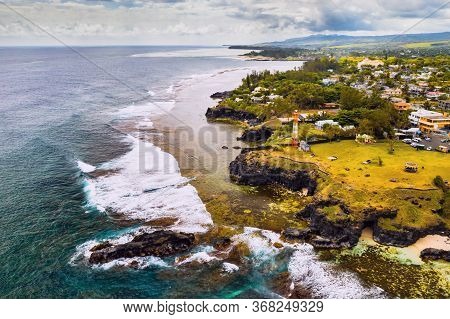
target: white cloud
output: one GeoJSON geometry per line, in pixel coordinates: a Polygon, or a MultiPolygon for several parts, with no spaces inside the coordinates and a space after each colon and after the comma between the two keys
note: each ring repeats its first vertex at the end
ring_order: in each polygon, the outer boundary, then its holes
{"type": "MultiPolygon", "coordinates": [[[[207,44],[252,43],[264,41],[278,40],[320,32],[331,33],[380,34],[402,32],[446,2],[442,0],[415,0],[406,2],[403,0],[367,0],[363,2],[355,0],[333,0],[329,1],[311,0],[204,0],[157,0],[153,1],[133,0],[111,0],[107,1],[87,0],[44,0],[38,1],[12,0],[7,2],[9,6],[57,37],[71,44],[207,44]]],[[[56,44],[53,40],[22,17],[0,4],[0,44],[56,44]]],[[[437,12],[409,32],[436,32],[450,30],[450,5],[437,12]]]]}

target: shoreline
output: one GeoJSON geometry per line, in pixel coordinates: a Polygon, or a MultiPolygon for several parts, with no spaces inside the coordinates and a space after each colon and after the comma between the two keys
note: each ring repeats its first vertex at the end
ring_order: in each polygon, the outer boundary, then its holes
{"type": "MultiPolygon", "coordinates": [[[[122,122],[123,131],[133,134],[138,134],[138,138],[149,142],[174,158],[179,168],[180,174],[193,188],[212,219],[212,224],[199,243],[208,245],[215,240],[224,236],[231,239],[234,245],[248,245],[251,249],[264,250],[263,255],[267,258],[274,258],[283,248],[292,245],[279,239],[281,231],[287,227],[305,227],[293,217],[303,205],[296,194],[282,189],[259,189],[235,184],[230,181],[228,166],[241,152],[241,148],[248,145],[235,139],[241,135],[241,128],[232,125],[220,123],[209,123],[205,116],[206,109],[217,104],[209,96],[216,92],[235,88],[251,67],[245,67],[226,70],[216,70],[213,74],[197,75],[176,85],[174,104],[170,111],[170,115],[160,114],[155,116],[149,115],[152,125],[148,130],[139,126],[139,117],[132,117],[122,122]]],[[[349,291],[336,295],[344,298],[353,297],[373,297],[381,292],[371,289],[366,291],[362,290],[358,271],[354,272],[344,269],[333,277],[334,262],[319,260],[320,253],[307,244],[294,244],[299,260],[304,257],[310,259],[311,264],[304,266],[313,267],[318,276],[326,276],[326,282],[345,280],[346,276],[351,276],[352,281],[349,285],[349,291]]],[[[203,250],[183,257],[175,265],[187,265],[191,262],[206,263],[219,260],[207,247],[203,250]]],[[[298,275],[305,269],[293,267],[297,274],[291,273],[289,277],[298,280],[300,288],[304,278],[298,275]]],[[[126,267],[126,263],[113,263],[107,267],[119,266],[126,267]]],[[[318,297],[327,297],[326,291],[321,291],[318,297]]],[[[243,265],[238,262],[239,267],[254,267],[251,265],[243,265]]],[[[229,259],[222,259],[222,262],[229,262],[229,259]]],[[[149,264],[143,261],[144,268],[149,264]]],[[[130,261],[130,266],[137,261],[130,261]]],[[[367,283],[372,288],[372,281],[367,283]]],[[[267,68],[261,64],[260,69],[267,68]]],[[[285,65],[290,62],[280,62],[285,65]]],[[[288,295],[288,291],[283,292],[288,295]]]]}
{"type": "MultiPolygon", "coordinates": [[[[243,77],[242,71],[246,70],[248,68],[243,68],[228,71],[216,72],[214,76],[216,82],[208,84],[207,88],[202,88],[204,92],[200,93],[201,99],[203,102],[202,107],[205,112],[208,107],[214,107],[218,103],[208,96],[214,93],[226,91],[235,88],[243,77]],[[235,73],[234,77],[225,83],[222,82],[223,80],[219,78],[219,81],[216,81],[220,75],[226,73],[226,72],[235,73]],[[221,82],[221,86],[218,86],[217,82],[221,82]]],[[[447,238],[447,237],[440,235],[428,235],[421,238],[415,243],[404,248],[409,250],[411,254],[420,259],[418,247],[422,249],[431,248],[450,249],[450,242],[443,240],[447,238]],[[437,240],[441,243],[437,245],[434,244],[433,240],[437,240]],[[418,246],[417,243],[421,243],[418,246]]],[[[237,132],[241,132],[243,130],[233,125],[218,123],[212,123],[213,126],[222,127],[233,132],[233,138],[227,141],[231,141],[239,147],[247,146],[247,144],[236,141],[232,141],[237,137],[239,137],[237,132]]],[[[197,90],[188,87],[181,90],[181,95],[182,99],[189,95],[193,95],[199,92],[189,92],[197,90]]],[[[193,184],[199,192],[201,198],[202,196],[201,186],[194,181],[193,184]]],[[[192,173],[193,169],[189,167],[182,169],[182,174],[187,173],[192,173]]],[[[226,167],[235,158],[227,158],[226,167]]],[[[161,147],[166,151],[171,152],[170,147],[165,148],[161,147]]],[[[228,171],[222,173],[222,177],[228,175],[228,171]]],[[[220,143],[216,143],[217,150],[219,151],[220,143]]],[[[230,181],[228,176],[224,177],[229,184],[230,181]]],[[[176,111],[177,107],[176,105],[172,111],[176,111]]],[[[395,247],[388,245],[382,245],[386,247],[395,247]]],[[[235,152],[233,153],[239,155],[241,152],[235,152]]],[[[220,168],[224,169],[224,165],[220,168]]],[[[183,108],[183,105],[178,106],[183,108]]]]}

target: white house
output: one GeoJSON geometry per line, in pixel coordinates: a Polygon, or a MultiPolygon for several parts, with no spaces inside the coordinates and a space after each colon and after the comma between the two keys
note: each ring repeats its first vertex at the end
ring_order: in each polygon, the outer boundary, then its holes
{"type": "Polygon", "coordinates": [[[412,112],[411,113],[408,117],[410,123],[417,126],[419,123],[420,118],[427,116],[443,116],[443,114],[438,112],[426,110],[424,109],[419,109],[419,110],[412,112]]]}
{"type": "Polygon", "coordinates": [[[319,120],[321,121],[316,121],[315,124],[316,128],[322,130],[325,125],[329,125],[336,126],[340,127],[339,123],[336,122],[332,120],[319,120]]]}

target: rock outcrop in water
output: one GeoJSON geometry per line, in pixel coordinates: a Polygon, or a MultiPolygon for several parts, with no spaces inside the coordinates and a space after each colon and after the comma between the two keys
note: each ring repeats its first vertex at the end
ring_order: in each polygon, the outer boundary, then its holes
{"type": "Polygon", "coordinates": [[[267,127],[263,126],[259,127],[261,128],[255,129],[249,129],[244,131],[242,135],[238,140],[241,140],[247,142],[264,142],[268,140],[271,136],[273,134],[273,130],[267,127]]]}
{"type": "Polygon", "coordinates": [[[216,92],[211,95],[210,98],[215,99],[225,99],[230,97],[232,92],[233,91],[224,91],[222,92],[216,92]]]}
{"type": "Polygon", "coordinates": [[[171,231],[166,231],[162,230],[151,233],[147,233],[135,236],[131,242],[114,246],[106,246],[98,247],[103,244],[99,244],[91,249],[92,253],[89,259],[89,262],[95,264],[102,264],[121,258],[128,258],[148,256],[153,255],[153,256],[162,257],[185,251],[193,247],[195,240],[194,234],[182,233],[178,233],[171,231]]]}
{"type": "Polygon", "coordinates": [[[440,249],[430,248],[425,248],[427,249],[422,250],[420,254],[421,259],[426,260],[444,260],[450,262],[450,251],[448,251],[440,249]]]}
{"type": "Polygon", "coordinates": [[[243,152],[233,161],[229,164],[230,179],[236,183],[245,185],[258,186],[275,184],[283,186],[293,191],[299,191],[303,189],[307,189],[307,195],[313,195],[317,186],[317,183],[313,171],[305,169],[306,170],[289,170],[278,167],[262,164],[257,161],[251,161],[247,160],[246,152],[243,152]]]}
{"type": "Polygon", "coordinates": [[[259,123],[258,117],[254,114],[246,111],[239,110],[235,110],[231,108],[225,107],[214,107],[212,108],[208,108],[206,114],[206,118],[210,120],[219,119],[227,119],[239,121],[250,121],[254,124],[259,123]]]}

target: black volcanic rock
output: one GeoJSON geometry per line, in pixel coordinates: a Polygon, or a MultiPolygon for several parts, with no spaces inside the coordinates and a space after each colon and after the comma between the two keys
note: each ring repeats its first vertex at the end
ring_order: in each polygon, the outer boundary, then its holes
{"type": "Polygon", "coordinates": [[[238,140],[241,140],[247,142],[264,142],[268,140],[271,136],[273,134],[273,130],[267,127],[263,126],[257,129],[253,129],[245,130],[242,135],[238,140]]]}
{"type": "Polygon", "coordinates": [[[233,182],[244,185],[257,186],[276,184],[283,186],[293,191],[299,191],[305,188],[308,190],[308,195],[313,195],[317,186],[317,183],[313,172],[309,170],[288,170],[278,167],[261,164],[257,162],[253,162],[247,161],[246,152],[244,152],[237,156],[235,160],[231,162],[229,166],[230,178],[233,182]]]}
{"type": "Polygon", "coordinates": [[[425,236],[435,234],[439,234],[445,236],[450,236],[450,232],[443,224],[439,224],[435,226],[421,229],[418,228],[404,227],[400,229],[386,229],[379,226],[378,223],[374,223],[373,228],[373,239],[377,242],[386,245],[390,245],[400,247],[405,247],[413,244],[419,239],[425,236]]]}
{"type": "Polygon", "coordinates": [[[297,218],[308,219],[311,231],[311,233],[317,235],[311,242],[312,245],[318,248],[352,247],[357,244],[361,235],[363,228],[369,225],[373,225],[381,217],[388,217],[392,218],[396,215],[396,211],[388,210],[384,211],[368,208],[362,212],[360,220],[355,220],[349,217],[353,214],[348,207],[338,199],[329,199],[325,200],[318,200],[308,205],[302,210],[297,213],[297,218]],[[324,208],[334,206],[340,211],[334,216],[329,216],[324,212],[324,208]]]}
{"type": "Polygon", "coordinates": [[[282,234],[285,238],[290,239],[297,239],[304,240],[309,238],[311,233],[311,229],[307,228],[303,229],[291,228],[286,228],[286,229],[282,231],[282,234]]]}
{"type": "Polygon", "coordinates": [[[227,98],[231,96],[231,91],[224,91],[222,92],[216,92],[210,96],[210,98],[215,99],[223,99],[227,98]]]}
{"type": "Polygon", "coordinates": [[[213,108],[208,108],[206,114],[207,119],[213,120],[214,119],[228,119],[240,121],[252,121],[250,122],[255,123],[259,122],[259,121],[256,115],[252,113],[240,110],[235,110],[231,108],[225,107],[215,107],[213,108]]]}
{"type": "Polygon", "coordinates": [[[188,250],[194,245],[195,239],[194,234],[182,233],[178,233],[171,231],[164,231],[162,230],[151,233],[147,233],[137,236],[130,242],[94,251],[89,258],[89,262],[95,264],[100,264],[109,262],[121,258],[128,258],[148,256],[152,255],[160,257],[170,255],[188,250]]]}
{"type": "Polygon", "coordinates": [[[420,254],[421,259],[426,260],[444,260],[450,262],[450,251],[439,249],[431,248],[427,248],[423,250],[422,250],[420,254]]]}

